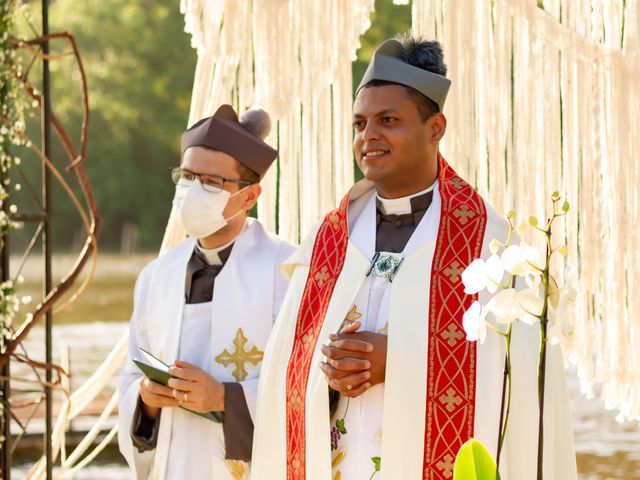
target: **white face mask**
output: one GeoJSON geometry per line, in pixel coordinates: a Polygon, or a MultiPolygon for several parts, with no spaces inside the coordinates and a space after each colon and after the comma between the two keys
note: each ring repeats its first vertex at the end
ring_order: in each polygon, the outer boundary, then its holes
{"type": "Polygon", "coordinates": [[[226,189],[216,193],[205,191],[201,185],[199,179],[195,179],[192,184],[187,187],[181,186],[177,187],[174,199],[174,203],[178,208],[179,215],[185,230],[189,236],[197,238],[204,238],[218,231],[227,225],[228,221],[234,218],[242,212],[242,209],[227,219],[224,218],[223,212],[230,198],[235,195],[243,191],[246,187],[231,195],[226,189]]]}

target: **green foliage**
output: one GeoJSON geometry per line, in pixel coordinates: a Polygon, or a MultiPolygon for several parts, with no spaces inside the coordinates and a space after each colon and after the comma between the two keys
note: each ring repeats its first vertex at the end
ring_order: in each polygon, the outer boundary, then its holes
{"type": "Polygon", "coordinates": [[[501,480],[495,463],[491,455],[483,444],[477,440],[472,438],[463,444],[458,453],[455,460],[453,480],[501,480]]]}
{"type": "MultiPolygon", "coordinates": [[[[55,0],[50,6],[50,32],[68,31],[76,38],[87,76],[91,112],[87,169],[104,223],[101,246],[119,246],[122,226],[127,222],[139,227],[141,246],[154,249],[159,246],[170,208],[173,189],[169,176],[169,168],[178,164],[180,138],[187,122],[196,57],[184,28],[184,19],[175,0],[55,0]]],[[[50,62],[52,85],[52,109],[68,129],[78,149],[82,114],[80,74],[73,57],[50,62]]],[[[54,187],[54,242],[67,247],[81,227],[77,214],[60,189],[54,187]]],[[[37,188],[40,163],[36,158],[30,158],[28,175],[37,188]]],[[[51,155],[58,166],[65,166],[67,161],[60,146],[56,143],[51,155]]],[[[52,53],[70,51],[68,43],[58,40],[51,43],[52,53]]],[[[37,116],[29,123],[30,138],[38,139],[39,120],[37,116]]],[[[39,79],[39,72],[32,72],[31,81],[39,79]]],[[[39,2],[34,2],[34,14],[38,14],[39,2]]],[[[34,36],[26,28],[24,36],[34,36]]]]}
{"type": "MultiPolygon", "coordinates": [[[[14,147],[22,143],[21,136],[24,131],[23,111],[26,101],[21,89],[16,79],[16,73],[22,70],[22,66],[16,58],[13,46],[13,38],[16,16],[22,8],[17,0],[8,0],[0,5],[0,181],[0,243],[0,249],[4,243],[4,238],[10,228],[16,226],[7,213],[10,209],[6,203],[9,196],[9,179],[10,171],[14,163],[19,163],[21,160],[15,158],[12,151],[14,147]]],[[[0,294],[4,295],[4,290],[0,294]]]]}
{"type": "MultiPolygon", "coordinates": [[[[169,177],[169,168],[178,164],[180,137],[188,118],[193,78],[197,57],[190,45],[190,37],[183,31],[184,19],[175,0],[53,0],[50,4],[50,32],[68,31],[76,38],[87,77],[91,112],[87,169],[104,223],[100,239],[101,248],[116,248],[120,245],[122,228],[127,223],[138,226],[141,248],[152,250],[158,249],[168,216],[173,189],[169,177]]],[[[52,107],[79,149],[81,119],[80,74],[73,58],[51,61],[52,107]]],[[[354,87],[359,82],[376,47],[387,38],[411,28],[411,6],[394,6],[391,0],[376,0],[376,11],[371,17],[372,25],[363,37],[353,69],[354,87]]],[[[81,236],[82,226],[73,206],[54,181],[53,192],[53,239],[58,250],[72,247],[81,236]]],[[[25,183],[16,172],[12,180],[23,183],[21,191],[12,191],[11,203],[17,204],[22,212],[37,211],[40,194],[40,160],[24,149],[18,152],[23,160],[21,168],[29,181],[25,183]]],[[[40,27],[40,2],[28,2],[34,18],[32,25],[22,24],[21,38],[33,38],[40,27]]],[[[40,136],[40,117],[37,111],[27,120],[27,134],[38,145],[40,136]]],[[[60,144],[54,140],[51,157],[58,167],[64,168],[68,163],[60,144]]],[[[60,40],[51,42],[51,51],[58,54],[69,51],[69,44],[60,40]]],[[[35,62],[28,78],[40,88],[39,62],[35,62]]],[[[24,242],[34,229],[30,225],[16,235],[14,244],[24,242]]],[[[74,185],[73,175],[67,173],[66,178],[74,185]]]]}
{"type": "Polygon", "coordinates": [[[362,77],[373,54],[378,46],[384,41],[399,33],[408,32],[411,28],[411,5],[394,5],[392,0],[375,0],[375,9],[371,16],[371,26],[361,38],[361,46],[357,52],[357,59],[353,64],[352,72],[353,74],[353,86],[354,92],[362,77]]]}

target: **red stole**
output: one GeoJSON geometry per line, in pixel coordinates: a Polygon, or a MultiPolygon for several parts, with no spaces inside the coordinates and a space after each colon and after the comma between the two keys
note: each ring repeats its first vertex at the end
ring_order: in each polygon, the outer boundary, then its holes
{"type": "MultiPolygon", "coordinates": [[[[476,342],[466,342],[462,326],[463,312],[474,302],[474,297],[466,294],[460,276],[465,267],[480,256],[486,223],[486,212],[482,198],[439,156],[439,189],[442,202],[440,222],[432,266],[428,330],[429,338],[423,470],[423,479],[450,479],[456,454],[462,444],[473,435],[475,396],[476,342]]],[[[348,242],[347,210],[350,197],[348,193],[337,209],[327,215],[316,236],[309,272],[299,309],[292,351],[289,361],[286,380],[287,480],[302,480],[306,479],[305,398],[311,360],[335,284],[344,264],[348,242]]]]}

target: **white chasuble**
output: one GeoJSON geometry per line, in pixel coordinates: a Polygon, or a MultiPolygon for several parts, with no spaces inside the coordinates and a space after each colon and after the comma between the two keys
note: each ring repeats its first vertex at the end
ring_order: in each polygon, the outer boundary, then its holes
{"type": "Polygon", "coordinates": [[[136,284],[130,331],[129,355],[120,383],[119,443],[121,451],[139,478],[168,479],[194,479],[203,478],[236,480],[249,477],[249,464],[238,461],[226,461],[222,426],[179,408],[164,408],[161,413],[156,449],[149,452],[137,452],[130,439],[132,417],[136,407],[142,375],[130,358],[140,357],[139,348],[143,348],[169,364],[179,359],[194,363],[221,382],[239,382],[243,388],[251,416],[255,413],[258,382],[263,354],[286,287],[286,281],[279,271],[279,264],[292,252],[292,247],[275,236],[267,233],[259,222],[248,218],[245,228],[236,239],[229,258],[215,280],[212,301],[206,303],[185,305],[185,278],[187,265],[195,247],[195,239],[188,239],[149,264],[142,272],[136,284]]]}
{"type": "MultiPolygon", "coordinates": [[[[474,376],[472,431],[446,431],[443,437],[434,436],[427,423],[428,413],[429,371],[452,379],[460,374],[455,368],[437,368],[439,359],[430,360],[429,351],[434,339],[429,338],[427,326],[432,305],[430,282],[436,235],[443,224],[440,211],[442,184],[435,191],[432,205],[418,226],[403,253],[404,260],[390,285],[368,275],[375,243],[375,206],[372,185],[364,180],[355,185],[349,195],[348,216],[349,239],[345,249],[344,262],[336,279],[311,355],[303,402],[288,392],[292,352],[305,352],[306,336],[297,348],[293,338],[300,338],[298,321],[310,270],[314,269],[312,254],[318,244],[323,225],[315,230],[283,267],[291,276],[290,285],[265,354],[259,391],[252,464],[252,479],[359,480],[376,479],[393,480],[452,479],[454,452],[432,458],[426,470],[426,439],[436,446],[452,437],[468,438],[469,434],[480,439],[495,456],[498,437],[504,362],[504,347],[502,338],[489,332],[484,344],[478,344],[472,372],[474,376]],[[354,319],[359,316],[365,330],[388,332],[386,381],[351,401],[346,412],[346,399],[341,399],[334,417],[329,419],[328,384],[318,364],[325,360],[319,347],[329,342],[329,335],[337,331],[345,318],[354,319]],[[296,411],[304,413],[303,435],[297,434],[299,426],[290,421],[296,411]],[[335,420],[345,419],[346,432],[336,443],[335,420]],[[375,472],[373,459],[380,457],[380,472],[375,472]],[[302,452],[303,457],[292,457],[287,451],[302,452]]],[[[513,388],[508,434],[501,458],[501,476],[508,480],[535,479],[537,439],[537,328],[518,323],[513,326],[512,350],[513,388]]],[[[549,480],[576,479],[575,457],[562,360],[556,347],[549,347],[545,412],[545,478],[549,480]]],[[[489,257],[488,245],[493,238],[505,240],[507,232],[506,223],[486,203],[486,224],[479,256],[489,257]]],[[[433,397],[433,407],[445,415],[465,402],[455,390],[446,389],[433,397]]],[[[438,331],[439,340],[453,347],[466,342],[462,329],[452,328],[438,331]]],[[[464,268],[451,264],[444,274],[456,283],[464,268]]],[[[320,286],[330,274],[320,268],[311,274],[320,286]]],[[[334,222],[333,213],[326,216],[325,222],[334,222]]]]}

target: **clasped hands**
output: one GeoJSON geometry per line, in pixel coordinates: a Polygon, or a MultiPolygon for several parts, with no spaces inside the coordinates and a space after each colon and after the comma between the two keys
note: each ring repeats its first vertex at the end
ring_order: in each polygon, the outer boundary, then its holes
{"type": "Polygon", "coordinates": [[[224,411],[224,386],[209,374],[200,368],[188,362],[176,360],[174,365],[170,367],[169,374],[174,377],[170,379],[167,387],[144,377],[140,384],[140,395],[144,412],[150,418],[157,418],[161,408],[180,406],[198,413],[217,411],[224,411]]]}
{"type": "Polygon", "coordinates": [[[333,334],[329,336],[330,341],[328,345],[322,345],[321,350],[328,362],[320,362],[320,368],[326,376],[330,387],[346,397],[357,397],[373,386],[385,381],[387,345],[387,335],[366,331],[356,332],[361,326],[361,322],[357,321],[342,329],[339,334],[333,334]]]}

